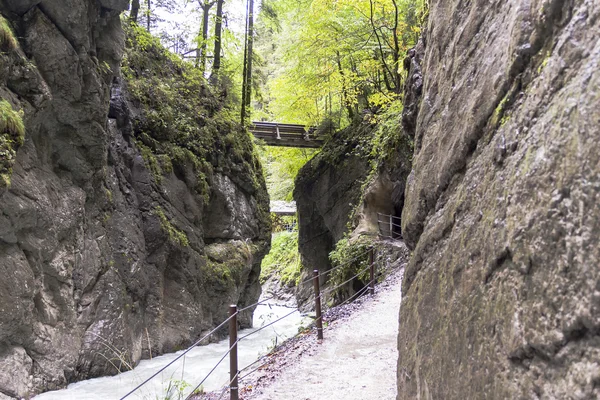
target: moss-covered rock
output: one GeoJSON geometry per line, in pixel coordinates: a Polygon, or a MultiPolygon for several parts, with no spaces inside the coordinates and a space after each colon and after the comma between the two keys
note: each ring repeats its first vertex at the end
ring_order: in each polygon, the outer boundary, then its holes
{"type": "MultiPolygon", "coordinates": [[[[299,235],[299,245],[303,267],[303,277],[307,277],[315,269],[325,271],[331,268],[330,254],[340,240],[361,234],[377,235],[377,212],[398,215],[402,207],[404,186],[411,165],[412,141],[400,128],[400,114],[402,107],[401,103],[396,103],[380,114],[365,114],[364,120],[334,134],[319,154],[303,167],[297,177],[294,195],[298,209],[299,235]]],[[[298,294],[299,303],[305,302],[311,294],[309,288],[300,288],[298,294]]],[[[355,269],[356,265],[349,265],[344,274],[355,269]]],[[[351,243],[361,243],[352,239],[351,243]]]]}
{"type": "Polygon", "coordinates": [[[10,186],[12,168],[15,161],[17,151],[24,141],[25,129],[21,114],[15,111],[8,101],[2,99],[0,102],[0,189],[10,186]]]}
{"type": "MultiPolygon", "coordinates": [[[[174,170],[175,174],[188,175],[189,166],[194,176],[185,176],[187,181],[194,184],[196,190],[208,203],[210,199],[210,189],[215,172],[222,173],[228,176],[250,194],[260,197],[261,212],[267,213],[269,209],[262,206],[268,195],[263,189],[262,168],[249,135],[237,122],[233,110],[226,108],[212,92],[201,72],[165,49],[158,40],[141,27],[134,24],[126,28],[127,42],[122,70],[133,107],[133,132],[140,145],[147,164],[152,171],[157,183],[161,182],[161,176],[174,170]]],[[[261,230],[268,231],[268,224],[261,224],[261,230]]]]}
{"type": "MultiPolygon", "coordinates": [[[[11,180],[12,170],[16,157],[16,152],[24,144],[25,130],[22,111],[14,108],[12,104],[4,98],[0,98],[0,193],[5,189],[10,186],[11,180]]],[[[0,70],[4,71],[10,68],[13,63],[14,57],[14,53],[19,47],[18,42],[8,21],[0,14],[0,70]]],[[[5,77],[5,73],[0,73],[0,77],[5,77]]],[[[14,98],[15,103],[19,102],[14,98]]]]}
{"type": "MultiPolygon", "coordinates": [[[[10,374],[0,368],[0,393],[24,399],[39,392],[64,387],[67,383],[119,372],[109,361],[117,353],[134,365],[139,359],[184,348],[227,318],[229,303],[244,307],[256,302],[260,294],[260,261],[269,248],[270,234],[269,203],[260,165],[255,155],[249,135],[236,121],[221,99],[215,96],[199,72],[166,51],[159,42],[137,27],[122,28],[119,15],[127,1],[62,0],[26,1],[0,1],[0,11],[10,20],[0,22],[0,171],[3,182],[12,167],[11,188],[0,187],[0,312],[0,365],[11,365],[10,374]]],[[[251,325],[251,309],[238,316],[243,327],[251,325]]]]}

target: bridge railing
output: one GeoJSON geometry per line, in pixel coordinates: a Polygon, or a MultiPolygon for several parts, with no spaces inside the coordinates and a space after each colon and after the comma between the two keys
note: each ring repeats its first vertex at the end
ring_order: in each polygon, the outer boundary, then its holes
{"type": "Polygon", "coordinates": [[[304,125],[288,124],[269,122],[260,122],[254,121],[250,126],[250,131],[257,138],[265,140],[270,145],[293,146],[295,141],[301,141],[308,142],[299,147],[310,147],[311,142],[315,148],[323,144],[323,139],[315,135],[316,129],[317,128],[311,127],[307,129],[304,125]]]}
{"type": "Polygon", "coordinates": [[[379,236],[382,238],[397,239],[401,239],[401,218],[395,216],[384,214],[378,213],[378,222],[379,236]]]}

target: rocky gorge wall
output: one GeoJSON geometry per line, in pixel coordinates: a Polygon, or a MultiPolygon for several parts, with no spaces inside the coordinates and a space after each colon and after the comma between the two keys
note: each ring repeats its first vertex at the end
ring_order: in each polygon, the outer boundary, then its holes
{"type": "Polygon", "coordinates": [[[600,128],[600,2],[593,0],[431,1],[427,27],[411,56],[403,125],[415,142],[413,169],[408,179],[402,219],[403,236],[414,251],[405,275],[399,327],[398,399],[591,399],[600,397],[600,246],[600,128]]]}
{"type": "MultiPolygon", "coordinates": [[[[134,31],[125,36],[119,14],[128,7],[128,0],[1,0],[0,11],[14,31],[15,48],[3,46],[0,61],[0,95],[24,120],[25,136],[21,147],[18,138],[11,141],[16,158],[5,158],[0,173],[7,177],[0,189],[0,396],[23,397],[64,386],[70,382],[117,372],[111,363],[137,363],[140,358],[181,349],[226,318],[228,304],[249,305],[258,299],[260,263],[269,246],[268,198],[261,170],[247,133],[223,116],[227,113],[199,76],[168,55],[155,41],[134,31]]],[[[240,317],[243,327],[251,324],[249,312],[240,317]]]]}
{"type": "MultiPolygon", "coordinates": [[[[297,207],[299,234],[298,245],[303,267],[301,281],[309,278],[315,269],[323,272],[333,268],[329,256],[340,240],[347,236],[357,239],[362,236],[375,240],[378,234],[377,213],[392,215],[399,215],[403,205],[405,182],[410,169],[411,144],[406,135],[381,128],[381,124],[371,122],[371,115],[365,114],[364,121],[356,121],[345,129],[335,133],[318,154],[301,169],[295,181],[294,197],[297,207]],[[387,138],[398,145],[394,147],[398,152],[387,157],[376,144],[389,133],[393,134],[387,138]]],[[[314,294],[309,284],[298,287],[297,299],[300,306],[312,307],[312,303],[306,301],[314,294]]],[[[329,285],[325,277],[321,280],[321,285],[329,285]]],[[[400,255],[395,255],[387,258],[395,260],[400,255]]],[[[382,254],[388,250],[381,247],[382,254]]]]}

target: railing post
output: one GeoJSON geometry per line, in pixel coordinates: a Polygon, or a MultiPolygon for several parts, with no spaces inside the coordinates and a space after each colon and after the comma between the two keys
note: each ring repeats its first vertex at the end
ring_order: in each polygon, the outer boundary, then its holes
{"type": "Polygon", "coordinates": [[[319,273],[318,269],[313,271],[314,276],[313,276],[315,299],[316,322],[317,332],[317,336],[319,340],[323,340],[323,329],[321,307],[321,300],[319,284],[319,273]]]}
{"type": "Polygon", "coordinates": [[[229,309],[230,320],[229,323],[229,329],[230,357],[230,400],[239,400],[238,385],[238,366],[237,343],[237,305],[231,305],[229,309]]]}
{"type": "Polygon", "coordinates": [[[369,284],[370,288],[369,290],[371,295],[373,296],[375,292],[375,271],[374,254],[374,250],[372,246],[369,251],[370,276],[370,280],[369,284]]]}
{"type": "Polygon", "coordinates": [[[390,238],[393,239],[393,219],[392,215],[389,215],[389,226],[390,238]]]}

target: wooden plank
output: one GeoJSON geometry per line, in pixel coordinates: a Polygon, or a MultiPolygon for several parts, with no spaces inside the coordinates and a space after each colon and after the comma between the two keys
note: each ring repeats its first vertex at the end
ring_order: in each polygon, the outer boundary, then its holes
{"type": "Polygon", "coordinates": [[[264,141],[267,145],[274,146],[291,147],[318,148],[323,145],[324,140],[314,135],[316,128],[297,124],[285,124],[273,122],[262,122],[254,121],[250,127],[250,131],[255,137],[264,141]]]}

